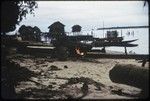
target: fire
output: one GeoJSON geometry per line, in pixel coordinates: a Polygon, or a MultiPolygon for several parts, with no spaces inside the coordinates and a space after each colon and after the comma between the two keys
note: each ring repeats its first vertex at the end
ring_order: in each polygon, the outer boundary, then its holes
{"type": "Polygon", "coordinates": [[[75,48],[77,54],[83,56],[84,54],[84,52],[82,52],[81,53],[80,48],[75,48]]]}

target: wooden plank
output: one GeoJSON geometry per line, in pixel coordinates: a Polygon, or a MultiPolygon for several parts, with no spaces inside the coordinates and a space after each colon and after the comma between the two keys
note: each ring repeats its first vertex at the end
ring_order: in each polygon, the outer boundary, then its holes
{"type": "Polygon", "coordinates": [[[109,47],[107,46],[113,46],[126,47],[135,47],[139,45],[137,44],[131,44],[124,42],[126,43],[118,42],[94,42],[94,46],[92,47],[107,47],[105,46],[109,47]]]}
{"type": "Polygon", "coordinates": [[[31,48],[38,49],[54,49],[55,47],[42,46],[27,46],[27,48],[31,48]]]}

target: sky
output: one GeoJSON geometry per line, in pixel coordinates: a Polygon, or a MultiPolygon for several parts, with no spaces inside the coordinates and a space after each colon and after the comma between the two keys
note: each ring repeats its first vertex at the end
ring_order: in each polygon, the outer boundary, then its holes
{"type": "Polygon", "coordinates": [[[23,19],[19,26],[18,25],[16,31],[21,25],[32,26],[36,26],[40,28],[42,32],[47,32],[49,31],[48,26],[57,21],[59,21],[65,25],[65,31],[67,32],[71,32],[71,27],[76,24],[82,26],[82,31],[83,31],[100,28],[104,26],[105,27],[125,26],[148,25],[148,2],[145,7],[143,7],[144,3],[144,1],[37,1],[38,5],[38,7],[35,11],[35,16],[28,14],[25,19],[23,19]]]}

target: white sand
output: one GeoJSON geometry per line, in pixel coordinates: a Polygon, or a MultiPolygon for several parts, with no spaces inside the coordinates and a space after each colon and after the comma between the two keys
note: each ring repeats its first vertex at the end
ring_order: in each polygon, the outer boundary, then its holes
{"type": "Polygon", "coordinates": [[[133,59],[92,59],[87,61],[85,60],[75,60],[77,61],[70,60],[62,62],[63,61],[58,61],[50,62],[43,58],[41,58],[33,59],[29,57],[25,58],[21,58],[24,60],[20,63],[20,57],[12,60],[17,63],[23,68],[28,68],[29,70],[40,74],[36,77],[32,77],[29,79],[35,81],[43,85],[37,85],[33,82],[29,81],[24,81],[20,82],[20,84],[15,87],[17,95],[18,94],[19,94],[24,91],[24,92],[31,93],[30,95],[26,95],[23,93],[25,97],[25,98],[30,99],[30,98],[37,99],[65,99],[69,97],[78,98],[82,96],[82,99],[133,99],[138,97],[133,97],[122,95],[115,94],[110,91],[115,90],[122,89],[122,92],[124,92],[131,95],[135,95],[139,93],[140,93],[141,90],[137,88],[122,84],[113,83],[110,79],[109,76],[109,70],[115,66],[115,64],[119,63],[128,64],[134,64],[140,66],[141,66],[141,63],[139,63],[133,59]],[[68,84],[69,80],[72,78],[82,78],[80,77],[88,78],[89,80],[88,87],[88,91],[86,95],[84,97],[82,92],[81,90],[84,80],[77,83],[68,84]],[[52,65],[57,67],[57,68],[61,70],[50,70],[50,69],[52,65]],[[105,86],[100,86],[100,85],[96,86],[94,82],[98,84],[102,84],[105,86]],[[98,91],[98,86],[102,89],[98,91]],[[38,61],[42,61],[42,62],[37,64],[38,61]],[[65,69],[64,66],[68,66],[65,69]],[[33,88],[37,90],[35,90],[31,89],[33,88]],[[37,96],[33,95],[36,94],[37,96]],[[61,86],[64,85],[66,86],[61,86]]]}

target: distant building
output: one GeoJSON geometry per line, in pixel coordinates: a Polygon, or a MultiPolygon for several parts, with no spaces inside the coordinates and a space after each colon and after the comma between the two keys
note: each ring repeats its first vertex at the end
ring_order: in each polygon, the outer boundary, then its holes
{"type": "Polygon", "coordinates": [[[46,43],[50,43],[51,41],[51,37],[49,33],[50,32],[42,32],[41,39],[42,42],[46,43]]]}
{"type": "Polygon", "coordinates": [[[55,22],[47,28],[49,28],[49,33],[53,36],[65,35],[65,31],[64,28],[66,26],[58,21],[56,22],[55,22]]]}
{"type": "Polygon", "coordinates": [[[118,37],[118,33],[116,29],[115,31],[107,31],[107,38],[117,38],[118,37]]]}
{"type": "Polygon", "coordinates": [[[79,25],[74,25],[72,28],[73,35],[75,35],[76,33],[76,35],[80,34],[81,30],[82,27],[79,25]]]}

